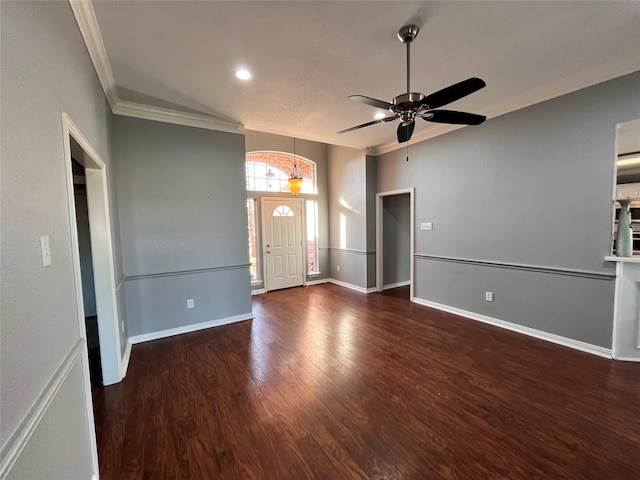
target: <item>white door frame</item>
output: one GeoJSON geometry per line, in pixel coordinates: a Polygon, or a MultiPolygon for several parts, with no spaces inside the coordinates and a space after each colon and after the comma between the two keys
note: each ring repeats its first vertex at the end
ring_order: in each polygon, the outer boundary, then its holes
{"type": "Polygon", "coordinates": [[[383,245],[383,197],[403,194],[410,194],[410,300],[414,301],[414,245],[415,233],[414,235],[415,187],[382,192],[376,194],[376,291],[381,292],[384,286],[383,277],[383,256],[384,252],[383,245]]]}
{"type": "Polygon", "coordinates": [[[266,255],[266,249],[264,245],[265,231],[265,223],[264,219],[265,215],[265,210],[264,205],[265,201],[292,201],[300,203],[301,225],[300,223],[302,244],[302,285],[306,285],[307,270],[306,265],[308,265],[307,252],[306,248],[304,248],[307,242],[306,235],[306,217],[305,200],[304,198],[294,197],[285,197],[281,196],[269,197],[262,196],[260,199],[260,218],[261,228],[260,249],[262,257],[262,261],[264,277],[263,279],[264,289],[265,293],[269,291],[266,255]]]}

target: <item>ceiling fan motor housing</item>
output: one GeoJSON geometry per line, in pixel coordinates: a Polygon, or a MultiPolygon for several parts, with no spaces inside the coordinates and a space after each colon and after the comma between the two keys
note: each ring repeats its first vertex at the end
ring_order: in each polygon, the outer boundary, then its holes
{"type": "Polygon", "coordinates": [[[417,104],[425,97],[422,93],[416,92],[409,92],[396,96],[392,101],[393,107],[390,109],[396,113],[399,113],[406,110],[414,109],[417,104]]]}

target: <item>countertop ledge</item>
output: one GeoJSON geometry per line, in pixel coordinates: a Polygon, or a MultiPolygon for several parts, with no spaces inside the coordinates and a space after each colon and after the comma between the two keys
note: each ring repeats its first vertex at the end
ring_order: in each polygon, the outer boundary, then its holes
{"type": "Polygon", "coordinates": [[[609,261],[627,263],[640,263],[640,256],[625,257],[611,256],[606,256],[604,259],[605,261],[609,261]]]}

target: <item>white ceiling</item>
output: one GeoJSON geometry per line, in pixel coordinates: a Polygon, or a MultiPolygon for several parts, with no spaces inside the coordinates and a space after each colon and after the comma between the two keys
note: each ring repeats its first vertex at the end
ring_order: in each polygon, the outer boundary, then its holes
{"type": "MultiPolygon", "coordinates": [[[[360,148],[385,145],[390,149],[395,142],[396,123],[376,125],[339,136],[337,131],[372,120],[376,109],[347,99],[349,94],[361,94],[389,101],[406,90],[405,47],[396,38],[397,29],[407,23],[417,23],[422,29],[412,45],[411,89],[426,94],[475,75],[485,80],[488,87],[447,107],[486,115],[492,117],[640,69],[640,2],[522,2],[297,1],[291,2],[259,1],[136,1],[118,2],[94,1],[94,8],[120,100],[205,114],[240,122],[248,129],[360,148]],[[237,66],[248,66],[255,76],[250,82],[241,82],[233,76],[237,66]]],[[[413,140],[427,138],[442,130],[442,126],[418,121],[413,140]]]]}

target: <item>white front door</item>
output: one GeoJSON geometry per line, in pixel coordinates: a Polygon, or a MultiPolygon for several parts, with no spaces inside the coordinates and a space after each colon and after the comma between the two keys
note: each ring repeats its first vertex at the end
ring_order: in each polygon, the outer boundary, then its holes
{"type": "Polygon", "coordinates": [[[304,279],[303,261],[302,214],[302,200],[286,198],[278,199],[266,199],[262,198],[263,251],[265,264],[265,290],[273,290],[303,285],[304,279]]]}

